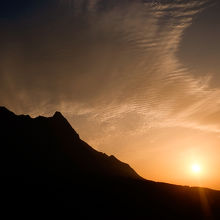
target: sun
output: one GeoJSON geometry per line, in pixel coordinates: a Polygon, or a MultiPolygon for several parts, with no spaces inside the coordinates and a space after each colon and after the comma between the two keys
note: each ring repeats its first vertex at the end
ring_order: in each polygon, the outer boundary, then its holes
{"type": "Polygon", "coordinates": [[[191,168],[193,173],[197,173],[196,174],[201,172],[201,168],[199,164],[193,164],[191,168]]]}

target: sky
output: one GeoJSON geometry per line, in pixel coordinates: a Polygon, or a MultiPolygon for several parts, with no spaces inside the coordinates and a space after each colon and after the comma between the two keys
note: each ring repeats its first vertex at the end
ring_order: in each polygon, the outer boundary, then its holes
{"type": "Polygon", "coordinates": [[[19,114],[29,114],[33,117],[40,115],[50,116],[56,111],[61,111],[81,137],[97,150],[113,155],[128,163],[144,178],[159,181],[192,186],[196,185],[220,189],[220,145],[220,43],[220,2],[215,0],[79,0],[4,0],[0,4],[0,104],[19,114]],[[198,173],[193,172],[192,168],[196,163],[202,170],[198,173]]]}

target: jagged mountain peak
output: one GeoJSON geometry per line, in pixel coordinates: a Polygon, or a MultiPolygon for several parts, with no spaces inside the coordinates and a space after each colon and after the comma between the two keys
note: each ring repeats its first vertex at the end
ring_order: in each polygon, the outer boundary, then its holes
{"type": "Polygon", "coordinates": [[[51,117],[42,117],[33,118],[23,115],[16,115],[3,107],[0,107],[0,170],[1,184],[4,183],[1,192],[1,198],[8,209],[8,213],[17,208],[26,212],[30,210],[31,215],[41,212],[44,216],[46,209],[50,215],[57,210],[61,210],[62,218],[64,213],[69,210],[74,220],[78,214],[88,214],[88,218],[101,219],[106,219],[111,214],[110,219],[120,218],[126,219],[202,219],[204,209],[201,209],[201,195],[209,201],[210,209],[216,218],[211,219],[220,219],[218,214],[220,209],[220,193],[206,189],[184,187],[144,180],[127,164],[120,161],[113,155],[109,156],[94,149],[81,139],[61,113],[57,112],[51,117]]]}
{"type": "Polygon", "coordinates": [[[0,111],[0,118],[3,111],[10,112],[6,114],[13,114],[13,117],[8,117],[4,115],[4,122],[0,124],[0,128],[4,133],[5,137],[5,142],[11,150],[15,147],[19,146],[21,153],[21,158],[23,153],[28,158],[35,157],[34,161],[38,161],[38,167],[50,166],[53,164],[53,172],[64,173],[69,176],[76,175],[73,173],[86,173],[103,175],[131,177],[134,178],[140,178],[140,176],[130,167],[113,156],[108,156],[94,149],[85,142],[81,140],[77,132],[72,127],[66,118],[62,114],[61,112],[56,111],[52,117],[48,117],[39,116],[35,118],[30,118],[29,116],[21,115],[16,115],[3,107],[0,111]],[[10,141],[9,143],[8,140],[16,140],[16,142],[10,141]],[[35,158],[37,154],[39,158],[35,158]]]}
{"type": "Polygon", "coordinates": [[[61,112],[57,111],[56,111],[53,116],[53,118],[64,118],[64,117],[61,112]]]}

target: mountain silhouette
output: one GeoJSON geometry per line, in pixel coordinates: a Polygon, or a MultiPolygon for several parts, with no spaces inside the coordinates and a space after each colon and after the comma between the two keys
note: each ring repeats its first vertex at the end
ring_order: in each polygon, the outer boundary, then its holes
{"type": "Polygon", "coordinates": [[[80,219],[84,218],[95,219],[164,219],[220,219],[220,192],[204,188],[172,185],[173,184],[159,183],[146,180],[141,177],[127,164],[120,161],[116,158],[97,151],[83,141],[60,112],[56,112],[52,117],[40,117],[32,118],[27,115],[17,115],[10,111],[4,107],[0,107],[0,139],[1,151],[0,155],[1,195],[2,209],[8,214],[24,215],[31,216],[41,215],[52,217],[61,215],[62,218],[67,215],[74,219],[80,219]]]}

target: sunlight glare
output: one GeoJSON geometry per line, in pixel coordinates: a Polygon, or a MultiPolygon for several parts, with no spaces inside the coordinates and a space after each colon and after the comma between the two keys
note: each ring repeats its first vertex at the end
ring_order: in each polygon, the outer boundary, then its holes
{"type": "Polygon", "coordinates": [[[196,164],[193,164],[192,166],[192,170],[194,173],[198,173],[202,170],[201,169],[200,165],[196,164]]]}

